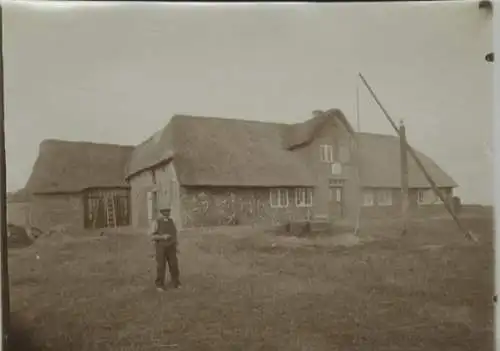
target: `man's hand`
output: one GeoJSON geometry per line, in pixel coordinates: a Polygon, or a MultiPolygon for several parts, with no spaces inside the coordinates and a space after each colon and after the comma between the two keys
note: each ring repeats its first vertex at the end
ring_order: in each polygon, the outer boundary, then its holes
{"type": "Polygon", "coordinates": [[[171,235],[167,234],[163,235],[159,234],[154,234],[153,236],[152,234],[152,239],[155,240],[167,240],[171,238],[171,235]]]}

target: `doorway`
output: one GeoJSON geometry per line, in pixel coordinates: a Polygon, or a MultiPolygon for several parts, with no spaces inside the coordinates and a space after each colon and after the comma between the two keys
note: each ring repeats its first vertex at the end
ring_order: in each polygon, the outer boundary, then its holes
{"type": "Polygon", "coordinates": [[[155,219],[158,217],[159,209],[158,193],[155,189],[154,191],[147,192],[147,216],[148,220],[150,223],[155,219]]]}
{"type": "Polygon", "coordinates": [[[329,190],[329,214],[331,218],[338,219],[343,218],[343,203],[344,191],[343,187],[338,186],[336,187],[330,187],[329,190]]]}
{"type": "Polygon", "coordinates": [[[116,225],[117,227],[130,225],[130,200],[129,193],[125,191],[89,191],[84,197],[84,227],[88,229],[101,229],[109,226],[108,217],[109,206],[106,199],[111,199],[113,202],[114,216],[116,216],[116,225]]]}

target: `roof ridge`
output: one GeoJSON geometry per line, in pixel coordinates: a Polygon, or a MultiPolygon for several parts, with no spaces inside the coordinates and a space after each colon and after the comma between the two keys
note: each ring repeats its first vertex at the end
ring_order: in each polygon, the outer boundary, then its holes
{"type": "Polygon", "coordinates": [[[386,137],[392,138],[396,138],[399,136],[395,135],[381,133],[367,132],[355,132],[356,134],[363,135],[379,137],[383,137],[388,138],[386,137]]]}
{"type": "Polygon", "coordinates": [[[43,139],[40,144],[54,143],[67,144],[84,144],[89,145],[104,146],[125,147],[136,147],[133,145],[118,144],[112,143],[107,143],[99,142],[87,141],[79,140],[81,141],[74,140],[70,140],[51,138],[47,138],[49,139],[43,139]]]}
{"type": "Polygon", "coordinates": [[[266,121],[253,119],[243,118],[237,118],[217,116],[203,116],[199,115],[181,114],[174,114],[171,120],[176,119],[187,118],[191,119],[210,120],[216,120],[230,122],[244,122],[259,123],[279,125],[287,125],[287,123],[280,122],[266,121]]]}

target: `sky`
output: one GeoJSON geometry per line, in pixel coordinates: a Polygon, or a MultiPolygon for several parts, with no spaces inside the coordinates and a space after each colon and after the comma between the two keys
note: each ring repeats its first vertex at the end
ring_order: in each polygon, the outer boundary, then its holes
{"type": "Polygon", "coordinates": [[[195,6],[155,4],[73,5],[59,6],[9,1],[4,8],[4,59],[7,171],[7,189],[13,191],[25,185],[37,156],[40,142],[45,138],[136,145],[164,126],[175,113],[293,123],[309,119],[315,109],[340,108],[357,127],[356,96],[359,91],[359,126],[363,132],[396,134],[356,75],[363,74],[395,121],[404,119],[409,143],[432,158],[461,185],[456,192],[466,203],[493,204],[492,114],[493,110],[493,65],[486,62],[483,56],[493,48],[492,16],[478,9],[476,3],[447,1],[443,3],[307,4],[264,4],[195,6]]]}

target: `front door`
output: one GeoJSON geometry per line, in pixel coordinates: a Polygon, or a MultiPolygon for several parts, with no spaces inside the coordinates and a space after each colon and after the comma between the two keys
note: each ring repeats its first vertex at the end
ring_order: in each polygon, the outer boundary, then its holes
{"type": "Polygon", "coordinates": [[[329,212],[330,218],[338,219],[343,217],[343,188],[341,187],[330,187],[329,190],[330,194],[329,195],[329,212]]]}

